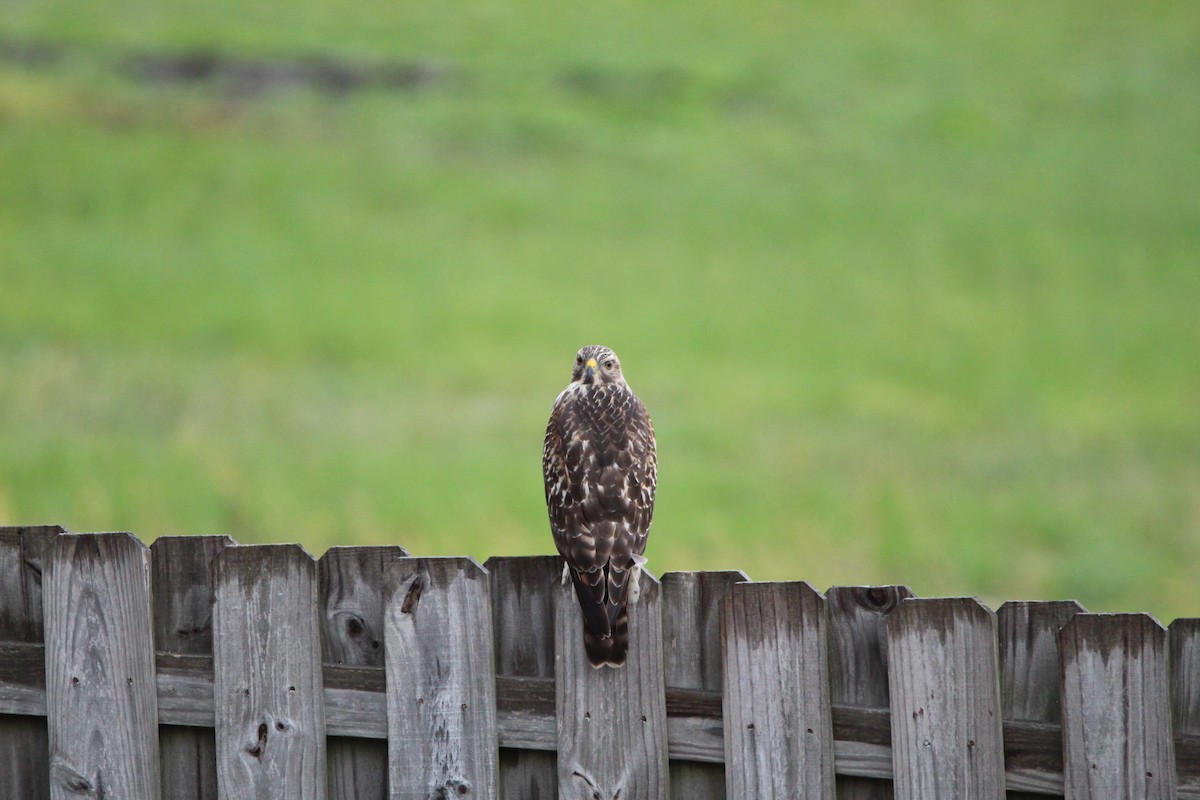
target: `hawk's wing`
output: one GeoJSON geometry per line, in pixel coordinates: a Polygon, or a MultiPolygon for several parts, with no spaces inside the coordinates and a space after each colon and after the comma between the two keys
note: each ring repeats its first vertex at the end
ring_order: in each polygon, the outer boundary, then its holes
{"type": "Polygon", "coordinates": [[[546,431],[543,464],[547,505],[556,547],[569,565],[588,629],[600,638],[611,637],[625,608],[626,584],[630,571],[645,549],[652,517],[656,482],[656,455],[653,427],[642,403],[625,384],[584,387],[574,383],[556,399],[546,431]]]}

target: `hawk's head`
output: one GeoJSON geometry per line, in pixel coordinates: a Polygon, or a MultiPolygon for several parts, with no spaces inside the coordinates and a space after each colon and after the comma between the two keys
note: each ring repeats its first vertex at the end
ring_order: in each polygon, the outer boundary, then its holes
{"type": "Polygon", "coordinates": [[[618,357],[611,349],[598,345],[589,345],[582,348],[576,356],[572,374],[572,380],[586,385],[593,384],[620,383],[624,382],[618,357]]]}

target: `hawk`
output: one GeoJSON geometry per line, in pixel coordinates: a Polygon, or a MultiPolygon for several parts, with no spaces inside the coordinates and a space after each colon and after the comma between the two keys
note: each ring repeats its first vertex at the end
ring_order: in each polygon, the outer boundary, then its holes
{"type": "Polygon", "coordinates": [[[571,381],[554,402],[544,441],[543,466],[546,500],[554,541],[572,579],[583,613],[585,650],[591,665],[618,667],[625,663],[628,644],[628,603],[635,591],[652,519],[657,477],[655,440],[652,424],[643,404],[626,384],[617,355],[608,347],[589,345],[580,350],[575,359],[571,381]]]}

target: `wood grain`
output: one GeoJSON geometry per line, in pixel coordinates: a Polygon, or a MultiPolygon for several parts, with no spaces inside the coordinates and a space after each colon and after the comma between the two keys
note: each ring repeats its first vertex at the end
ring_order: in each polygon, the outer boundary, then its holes
{"type": "Polygon", "coordinates": [[[1180,618],[1171,623],[1169,630],[1172,715],[1176,740],[1176,762],[1180,795],[1186,792],[1200,793],[1200,746],[1180,746],[1185,736],[1200,745],[1200,730],[1200,618],[1180,618]]]}
{"type": "Polygon", "coordinates": [[[496,707],[490,590],[487,572],[470,558],[404,558],[390,564],[386,579],[385,620],[390,794],[394,800],[438,800],[442,798],[493,800],[498,797],[496,707]]]}
{"type": "Polygon", "coordinates": [[[895,796],[901,800],[1001,800],[1006,795],[997,656],[997,624],[995,614],[973,598],[920,599],[905,599],[888,617],[888,661],[895,796]]]}
{"type": "MultiPolygon", "coordinates": [[[[237,544],[229,536],[171,536],[158,538],[151,546],[151,586],[155,647],[160,652],[191,655],[212,656],[212,606],[211,561],[223,548],[237,544]]],[[[212,730],[163,725],[159,731],[161,792],[163,797],[175,800],[216,800],[217,791],[215,737],[212,730]]]]}
{"type": "Polygon", "coordinates": [[[833,738],[828,663],[826,600],[805,582],[782,583],[741,583],[734,586],[722,603],[722,636],[727,795],[732,798],[834,798],[833,738]]]}
{"type": "Polygon", "coordinates": [[[1100,800],[1104,798],[1138,798],[1164,800],[1175,797],[1176,779],[1168,693],[1167,662],[1167,632],[1154,618],[1144,614],[1077,614],[1060,630],[1059,641],[1062,677],[1062,718],[1063,722],[1065,797],[1071,800],[1100,800]]]}
{"type": "MultiPolygon", "coordinates": [[[[559,556],[532,556],[528,557],[493,557],[484,564],[491,576],[491,595],[497,677],[554,678],[554,590],[562,572],[563,562],[559,556]]],[[[557,796],[557,766],[555,753],[502,747],[499,754],[500,796],[503,800],[554,800],[557,796]]],[[[501,718],[500,739],[506,738],[506,719],[501,718]]],[[[557,743],[554,728],[550,725],[552,748],[557,743]]],[[[521,717],[521,722],[528,724],[528,717],[521,717]]],[[[549,712],[553,713],[553,695],[549,712]]]]}
{"type": "MultiPolygon", "coordinates": [[[[385,677],[383,668],[324,666],[326,725],[329,735],[384,741],[387,737],[385,677]]],[[[497,676],[497,726],[503,748],[554,752],[557,746],[555,681],[551,679],[497,676]]],[[[893,778],[890,711],[834,703],[832,707],[835,762],[837,776],[893,778]]],[[[668,749],[671,758],[722,764],[725,758],[722,725],[722,693],[704,690],[666,689],[668,749]],[[681,719],[697,723],[679,727],[672,724],[681,719]]],[[[212,658],[159,653],[156,659],[160,725],[214,726],[212,658]]],[[[0,714],[45,717],[44,647],[40,644],[0,643],[0,714]]],[[[1062,763],[1062,734],[1059,725],[1007,719],[1003,724],[1006,762],[1062,763]]],[[[1176,737],[1176,762],[1180,777],[1179,800],[1200,800],[1200,736],[1183,734],[1176,737]]],[[[1047,786],[1062,786],[1062,777],[1022,771],[1007,773],[1008,788],[1052,796],[1047,786]]]]}
{"type": "Polygon", "coordinates": [[[71,800],[84,794],[113,799],[146,800],[160,797],[157,702],[149,591],[149,550],[128,533],[65,535],[56,536],[44,579],[45,638],[52,645],[46,649],[46,678],[51,790],[53,800],[71,800]]]}
{"type": "MultiPolygon", "coordinates": [[[[318,561],[318,603],[321,610],[322,660],[325,664],[358,667],[383,667],[385,662],[384,609],[384,574],[389,563],[408,554],[399,546],[374,547],[332,547],[318,561]]],[[[382,800],[387,797],[387,742],[355,740],[330,735],[327,742],[328,800],[382,800]]]]}
{"type": "Polygon", "coordinates": [[[224,549],[213,561],[214,595],[213,623],[214,641],[213,682],[218,782],[221,800],[323,800],[326,796],[326,735],[317,605],[316,564],[298,545],[246,545],[224,549]]]}
{"type": "MultiPolygon", "coordinates": [[[[1073,634],[1074,676],[1067,667],[1071,655],[1054,647],[1057,627],[1081,611],[1074,603],[1010,603],[1001,608],[998,619],[1000,710],[1006,783],[1012,800],[1063,794],[1063,737],[1072,735],[1082,751],[1101,754],[1082,768],[1078,797],[1177,797],[1181,800],[1200,800],[1200,666],[1200,620],[1176,620],[1167,636],[1152,619],[1141,615],[1082,615],[1131,618],[1114,629],[1073,634]],[[1075,685],[1075,717],[1061,725],[1055,722],[1071,702],[1056,699],[1075,685]],[[1138,777],[1144,761],[1159,764],[1138,777]]],[[[131,574],[122,573],[121,557],[73,554],[69,569],[80,575],[90,570],[91,594],[118,597],[101,602],[93,596],[81,605],[72,594],[67,614],[83,619],[104,637],[82,634],[89,644],[88,665],[112,662],[109,652],[94,660],[90,652],[125,649],[117,658],[136,659],[136,639],[87,608],[125,605],[141,591],[132,616],[146,615],[152,601],[151,633],[157,641],[153,681],[161,736],[162,796],[213,797],[212,775],[218,775],[215,750],[207,759],[202,747],[176,758],[165,744],[177,734],[212,740],[212,729],[219,724],[214,658],[205,652],[212,638],[206,565],[212,552],[239,550],[220,537],[166,537],[155,543],[148,580],[144,547],[131,574]],[[168,778],[174,762],[179,778],[168,778]]],[[[877,595],[881,587],[831,589],[826,607],[833,758],[839,793],[853,787],[846,778],[870,777],[904,783],[903,760],[920,761],[921,753],[898,739],[898,730],[915,723],[938,704],[977,707],[988,672],[972,661],[997,650],[997,642],[968,624],[965,634],[956,621],[914,626],[937,641],[931,648],[919,640],[920,667],[936,691],[959,700],[936,699],[932,689],[926,705],[917,705],[917,720],[904,713],[900,696],[891,695],[895,716],[886,707],[896,670],[890,668],[898,646],[879,634],[890,627],[884,616],[900,596],[877,595]],[[964,676],[973,676],[975,691],[955,687],[964,676]],[[946,656],[964,648],[975,655],[946,656]]],[[[539,798],[556,796],[558,779],[553,751],[563,747],[557,710],[562,703],[553,652],[561,643],[577,643],[579,616],[563,617],[556,559],[546,558],[533,577],[522,577],[522,564],[540,559],[495,559],[491,564],[500,572],[511,561],[513,579],[505,590],[489,579],[483,605],[493,609],[492,639],[496,737],[506,757],[542,759],[538,778],[495,784],[498,796],[539,798]],[[557,626],[571,618],[574,638],[554,635],[557,626]]],[[[384,615],[377,579],[354,575],[383,569],[356,564],[349,548],[344,557],[334,554],[321,569],[319,603],[288,599],[289,590],[263,589],[281,609],[302,609],[307,602],[308,629],[322,627],[325,662],[314,683],[313,703],[323,710],[325,731],[358,760],[364,744],[382,754],[389,732],[387,673],[378,660],[383,647],[372,617],[384,615]]],[[[661,589],[657,639],[660,645],[661,701],[665,715],[665,751],[674,761],[669,772],[709,765],[718,772],[727,759],[723,691],[710,688],[717,672],[710,668],[714,636],[713,601],[696,582],[705,576],[669,576],[661,589]]],[[[42,639],[43,620],[52,618],[52,570],[46,569],[46,595],[41,594],[42,560],[37,551],[60,533],[58,528],[40,529],[41,544],[29,545],[30,529],[0,528],[0,716],[0,732],[59,713],[48,702],[47,675],[75,644],[54,641],[50,658],[41,641],[19,641],[21,637],[42,639]]],[[[37,741],[5,750],[0,737],[0,797],[50,797],[50,771],[73,793],[123,797],[119,771],[110,767],[88,772],[65,762],[50,764],[44,727],[42,767],[38,768],[37,741]],[[40,781],[44,788],[27,791],[24,784],[40,781]]],[[[385,788],[378,771],[379,757],[350,762],[343,775],[376,777],[338,782],[331,764],[329,788],[348,796],[374,797],[385,788]]],[[[960,795],[954,772],[988,763],[967,740],[967,757],[953,756],[935,772],[950,796],[973,797],[969,785],[960,795]]],[[[239,796],[306,796],[287,787],[301,783],[272,777],[239,796]]],[[[619,733],[627,742],[593,742],[594,752],[638,752],[634,734],[606,723],[603,734],[619,733]]],[[[227,613],[259,617],[272,613],[244,588],[227,613]]],[[[704,797],[704,789],[662,779],[657,785],[675,797],[704,797]]],[[[905,600],[892,616],[891,631],[903,639],[905,606],[933,601],[905,600]]],[[[103,724],[111,740],[137,730],[139,725],[114,724],[110,713],[103,724]]],[[[459,786],[435,781],[422,796],[459,795],[459,786]]],[[[256,674],[273,675],[279,671],[246,649],[256,674]]],[[[244,748],[249,755],[281,746],[271,729],[267,746],[259,749],[257,739],[244,748]]],[[[109,540],[129,536],[62,537],[112,548],[109,540]]],[[[97,741],[94,735],[75,726],[60,727],[67,736],[97,741]]],[[[69,639],[86,626],[74,620],[56,629],[69,639]]],[[[625,701],[631,696],[624,688],[595,696],[625,701]]],[[[118,693],[104,689],[102,702],[124,702],[118,693]]],[[[582,797],[611,787],[583,785],[582,797]]],[[[632,785],[626,769],[612,783],[632,785]]],[[[632,694],[653,698],[656,690],[637,688],[632,694]]],[[[938,797],[937,782],[919,796],[938,797]]],[[[309,587],[313,582],[313,562],[306,555],[309,587]]],[[[473,625],[488,637],[489,622],[473,625]]],[[[640,770],[636,756],[621,762],[640,770]]],[[[765,627],[766,617],[757,613],[753,623],[765,627]]],[[[965,718],[977,720],[992,716],[970,712],[965,718]]],[[[762,659],[761,649],[750,651],[750,659],[762,659]]],[[[144,748],[122,747],[122,751],[146,753],[144,748]]],[[[931,738],[928,745],[952,752],[931,738]]],[[[297,658],[272,656],[292,665],[297,658]]],[[[653,684],[640,676],[633,685],[653,684]]],[[[931,727],[946,734],[946,723],[931,727]]],[[[459,735],[443,727],[443,736],[459,735]]],[[[259,564],[258,573],[274,571],[259,564]]],[[[609,755],[611,764],[625,756],[609,755]]],[[[87,689],[97,695],[95,680],[87,689]]],[[[649,780],[641,788],[655,791],[649,780]]]]}
{"type": "Polygon", "coordinates": [[[555,634],[559,796],[565,800],[667,800],[668,767],[660,585],[644,570],[640,575],[640,598],[629,607],[630,645],[626,664],[619,668],[592,668],[585,655],[581,636],[582,614],[571,582],[556,582],[555,634]]]}
{"type": "MultiPolygon", "coordinates": [[[[722,687],[720,624],[721,602],[735,583],[748,581],[747,575],[739,571],[716,572],[672,572],[662,576],[664,647],[664,674],[667,687],[719,691],[722,687]]],[[[726,796],[724,766],[676,760],[670,763],[670,792],[674,800],[723,800],[726,796]]],[[[668,736],[685,726],[715,728],[709,719],[668,716],[668,736]]]]}
{"type": "MultiPolygon", "coordinates": [[[[0,527],[0,642],[39,643],[43,641],[43,606],[42,583],[45,561],[55,536],[65,531],[59,526],[26,526],[22,527],[0,527]]],[[[48,735],[45,719],[0,716],[0,797],[46,800],[50,797],[48,735]]]]}
{"type": "MultiPolygon", "coordinates": [[[[903,599],[913,596],[908,586],[868,586],[864,587],[831,587],[826,594],[828,608],[831,698],[833,702],[869,708],[884,709],[889,708],[886,617],[903,599]]],[[[852,776],[841,777],[840,770],[836,788],[838,800],[890,800],[894,796],[891,781],[852,776]]],[[[890,749],[886,754],[889,776],[891,771],[890,749]]],[[[883,754],[876,749],[873,754],[882,762],[883,754]]],[[[871,751],[860,751],[863,758],[870,756],[871,751]]]]}
{"type": "MultiPolygon", "coordinates": [[[[1027,720],[1057,724],[1061,722],[1061,683],[1059,670],[1058,633],[1069,620],[1086,609],[1075,601],[1031,602],[1005,602],[997,611],[1001,678],[1001,702],[1004,718],[1027,720]]],[[[1009,775],[1020,774],[1032,780],[1042,780],[1044,790],[1057,797],[1063,793],[1061,752],[1056,759],[1035,759],[1028,756],[1012,756],[1007,759],[1006,768],[1009,775]]],[[[1010,791],[1007,800],[1033,800],[1047,795],[1010,791]]]]}

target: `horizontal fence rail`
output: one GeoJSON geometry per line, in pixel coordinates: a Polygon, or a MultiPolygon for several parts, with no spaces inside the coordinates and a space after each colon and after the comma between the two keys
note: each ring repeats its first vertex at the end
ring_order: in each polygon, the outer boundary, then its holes
{"type": "Polygon", "coordinates": [[[162,537],[148,548],[130,534],[74,534],[45,526],[0,529],[0,797],[213,798],[660,798],[1032,798],[1200,798],[1200,619],[1178,619],[1167,629],[1143,614],[1089,614],[1075,602],[1007,602],[995,613],[972,598],[917,598],[905,587],[835,587],[822,594],[804,582],[754,583],[738,572],[643,574],[641,595],[631,614],[630,660],[623,669],[592,669],[583,654],[578,606],[557,557],[441,558],[413,558],[400,547],[333,548],[316,561],[296,545],[240,546],[227,537],[162,537]]]}

